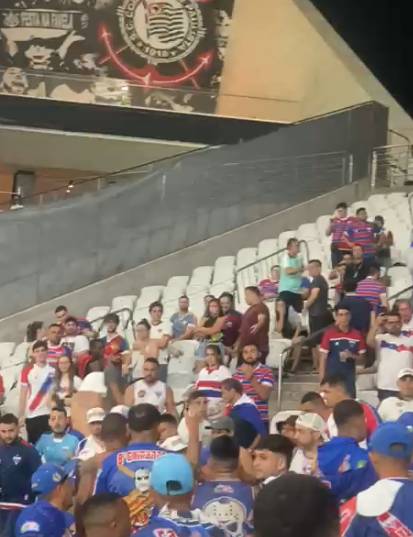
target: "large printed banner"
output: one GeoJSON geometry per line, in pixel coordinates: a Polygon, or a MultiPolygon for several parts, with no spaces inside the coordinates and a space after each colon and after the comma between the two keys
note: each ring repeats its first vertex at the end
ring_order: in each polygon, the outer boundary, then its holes
{"type": "Polygon", "coordinates": [[[186,112],[214,113],[229,36],[234,0],[0,0],[0,92],[18,95],[26,95],[78,102],[150,107],[186,112]]]}

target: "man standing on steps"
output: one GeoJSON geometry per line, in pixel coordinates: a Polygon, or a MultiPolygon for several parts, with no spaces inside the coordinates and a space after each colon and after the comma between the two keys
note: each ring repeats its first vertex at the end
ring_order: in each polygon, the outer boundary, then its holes
{"type": "Polygon", "coordinates": [[[49,430],[49,418],[50,410],[48,406],[48,395],[52,388],[55,374],[55,368],[47,365],[48,353],[47,343],[43,341],[38,341],[33,344],[32,351],[34,358],[34,365],[25,367],[22,371],[20,381],[19,422],[21,426],[26,425],[29,443],[35,444],[42,434],[49,430]]]}
{"type": "Polygon", "coordinates": [[[277,327],[277,331],[283,333],[284,324],[288,316],[288,311],[290,306],[298,313],[302,312],[303,304],[303,300],[301,292],[302,279],[302,275],[304,271],[304,267],[303,260],[300,254],[300,248],[298,239],[294,238],[290,238],[287,242],[287,251],[282,257],[280,263],[280,267],[279,300],[283,305],[279,321],[277,327]]]}
{"type": "Polygon", "coordinates": [[[308,267],[309,274],[312,279],[310,286],[310,293],[304,307],[308,311],[309,317],[309,321],[310,335],[313,336],[311,340],[313,363],[313,367],[314,371],[318,371],[319,355],[319,346],[323,335],[321,331],[331,324],[333,320],[331,313],[328,308],[328,284],[321,273],[322,263],[317,259],[309,260],[308,267]]]}
{"type": "Polygon", "coordinates": [[[355,384],[356,374],[356,363],[364,361],[366,350],[366,345],[363,336],[356,330],[350,326],[351,315],[348,309],[340,305],[335,307],[335,314],[336,320],[335,325],[325,331],[323,337],[320,347],[320,380],[322,380],[326,374],[340,374],[345,378],[347,390],[351,397],[355,398],[356,394],[356,388],[355,384]]]}
{"type": "Polygon", "coordinates": [[[240,335],[236,347],[238,350],[243,348],[247,345],[255,345],[260,353],[260,361],[264,364],[269,351],[269,324],[270,316],[268,308],[263,302],[259,289],[255,286],[250,286],[245,288],[245,300],[249,307],[242,317],[240,329],[240,335]]]}

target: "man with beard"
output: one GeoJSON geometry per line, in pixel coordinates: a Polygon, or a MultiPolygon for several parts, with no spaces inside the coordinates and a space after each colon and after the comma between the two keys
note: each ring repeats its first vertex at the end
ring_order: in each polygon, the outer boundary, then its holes
{"type": "Polygon", "coordinates": [[[260,362],[260,355],[257,346],[253,344],[248,344],[243,347],[242,352],[242,363],[235,373],[233,377],[241,383],[243,387],[244,393],[252,399],[256,405],[258,410],[265,425],[268,426],[269,415],[268,414],[268,401],[274,386],[274,379],[271,369],[260,362]]]}

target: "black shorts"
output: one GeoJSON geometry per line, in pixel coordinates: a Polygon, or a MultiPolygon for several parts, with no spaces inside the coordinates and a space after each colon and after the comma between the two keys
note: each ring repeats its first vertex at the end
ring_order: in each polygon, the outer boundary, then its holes
{"type": "Polygon", "coordinates": [[[309,320],[310,336],[315,333],[320,331],[320,333],[310,339],[309,346],[311,347],[319,345],[321,342],[323,334],[321,331],[333,323],[333,317],[328,311],[325,315],[321,316],[309,316],[309,320]]]}
{"type": "Polygon", "coordinates": [[[291,306],[297,313],[301,313],[303,306],[303,299],[301,294],[296,293],[288,291],[283,291],[279,294],[278,299],[282,301],[286,304],[286,315],[288,315],[288,307],[291,306]]]}

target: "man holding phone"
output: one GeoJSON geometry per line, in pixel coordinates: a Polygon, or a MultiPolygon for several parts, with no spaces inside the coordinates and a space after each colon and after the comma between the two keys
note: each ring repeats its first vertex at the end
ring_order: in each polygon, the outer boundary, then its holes
{"type": "Polygon", "coordinates": [[[356,398],[356,389],[355,385],[356,373],[356,363],[364,361],[366,350],[365,340],[359,331],[350,326],[351,314],[348,308],[338,305],[335,309],[335,325],[325,331],[320,347],[320,380],[321,382],[325,375],[338,374],[342,375],[346,382],[346,387],[350,396],[356,398]]]}
{"type": "Polygon", "coordinates": [[[400,314],[395,310],[393,310],[386,315],[382,314],[377,317],[376,321],[372,326],[367,337],[367,345],[376,350],[376,360],[374,365],[363,372],[371,373],[377,372],[378,399],[381,401],[389,397],[398,397],[399,393],[399,389],[397,383],[399,372],[403,369],[413,367],[413,337],[409,336],[403,335],[400,314]]]}

